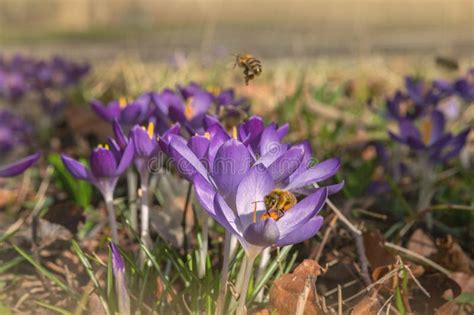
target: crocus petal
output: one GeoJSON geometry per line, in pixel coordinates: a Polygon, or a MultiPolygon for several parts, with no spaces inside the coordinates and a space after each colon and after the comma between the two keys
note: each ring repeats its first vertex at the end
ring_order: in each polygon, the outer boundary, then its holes
{"type": "Polygon", "coordinates": [[[132,162],[134,158],[134,143],[133,141],[129,141],[124,151],[121,159],[117,168],[114,175],[118,176],[122,174],[129,167],[132,162]]]}
{"type": "Polygon", "coordinates": [[[236,195],[236,189],[242,179],[250,167],[252,160],[246,147],[246,146],[237,140],[231,139],[221,146],[216,154],[212,172],[212,176],[219,190],[219,192],[226,200],[235,199],[231,197],[236,195]]]}
{"type": "Polygon", "coordinates": [[[118,249],[114,243],[110,241],[109,245],[111,250],[112,258],[112,269],[115,280],[115,284],[118,302],[119,309],[119,313],[125,315],[130,314],[130,298],[127,290],[125,272],[125,265],[118,249]]]}
{"type": "Polygon", "coordinates": [[[235,234],[241,237],[242,235],[242,225],[239,219],[234,212],[229,206],[221,195],[216,194],[214,200],[214,208],[216,213],[215,217],[216,221],[220,224],[227,230],[233,234],[235,234]]]}
{"type": "Polygon", "coordinates": [[[323,187],[317,190],[312,194],[308,196],[299,202],[293,207],[286,211],[282,218],[280,218],[277,222],[278,227],[280,232],[280,236],[282,239],[294,231],[300,229],[302,225],[306,223],[309,219],[318,213],[324,205],[326,201],[328,193],[327,189],[323,187]]]}
{"type": "Polygon", "coordinates": [[[435,110],[431,115],[431,125],[432,123],[430,138],[429,144],[432,144],[439,140],[443,135],[445,127],[445,119],[443,114],[439,111],[435,110]]]}
{"type": "Polygon", "coordinates": [[[239,127],[239,133],[240,139],[243,143],[248,144],[255,140],[260,136],[264,129],[264,124],[262,118],[258,116],[252,116],[245,122],[239,127]]]}
{"type": "Polygon", "coordinates": [[[36,154],[31,155],[24,158],[16,162],[6,165],[0,167],[0,177],[12,177],[20,174],[30,167],[39,159],[40,155],[40,153],[36,153],[36,154]]]}
{"type": "Polygon", "coordinates": [[[159,145],[162,151],[166,153],[167,154],[169,154],[169,143],[171,139],[171,135],[178,135],[180,134],[181,126],[179,123],[175,123],[167,130],[162,135],[159,140],[159,145]]]}
{"type": "Polygon", "coordinates": [[[185,108],[183,103],[181,102],[174,102],[170,104],[168,109],[169,115],[169,116],[173,121],[178,122],[184,122],[186,121],[186,117],[184,113],[185,108]]]}
{"type": "Polygon", "coordinates": [[[406,138],[406,144],[415,150],[422,150],[426,149],[426,146],[420,138],[416,138],[410,136],[406,138]]]}
{"type": "Polygon", "coordinates": [[[93,100],[90,104],[92,109],[103,119],[110,122],[114,120],[113,119],[117,118],[118,119],[120,115],[120,107],[118,103],[114,101],[109,103],[106,107],[102,102],[101,102],[97,100],[93,100]]]}
{"type": "Polygon", "coordinates": [[[149,158],[156,153],[156,151],[158,148],[158,143],[154,134],[151,138],[146,130],[139,126],[134,126],[130,133],[134,143],[135,153],[136,157],[143,158],[149,158]]]}
{"type": "Polygon", "coordinates": [[[140,123],[139,118],[139,117],[141,113],[141,106],[138,104],[128,104],[121,112],[120,117],[120,121],[127,125],[132,125],[138,123],[140,123]]]}
{"type": "Polygon", "coordinates": [[[333,158],[324,161],[309,169],[301,173],[288,184],[285,189],[290,190],[306,186],[310,184],[318,182],[324,180],[333,176],[338,170],[340,166],[340,160],[337,158],[333,158]]]}
{"type": "Polygon", "coordinates": [[[214,207],[214,201],[216,193],[214,189],[207,179],[203,178],[200,174],[196,174],[193,178],[192,182],[194,186],[196,197],[201,205],[211,216],[215,217],[216,213],[214,207]]]}
{"type": "Polygon", "coordinates": [[[230,139],[230,137],[220,124],[217,124],[212,126],[206,131],[209,132],[211,138],[210,141],[208,157],[209,161],[209,166],[211,170],[214,163],[215,157],[219,148],[228,140],[230,139]]]}
{"type": "Polygon", "coordinates": [[[306,170],[311,166],[312,160],[312,151],[311,146],[308,140],[306,140],[302,142],[293,146],[294,147],[300,147],[303,151],[304,152],[302,160],[298,168],[295,172],[290,178],[295,178],[296,175],[306,170]]]}
{"type": "Polygon", "coordinates": [[[207,179],[208,173],[205,167],[197,157],[187,145],[186,140],[179,136],[175,135],[170,135],[170,139],[169,152],[170,156],[174,159],[178,172],[190,180],[197,173],[207,179]]]}
{"type": "Polygon", "coordinates": [[[117,166],[116,162],[115,157],[111,151],[107,149],[103,148],[97,148],[93,150],[90,159],[90,165],[92,173],[95,177],[115,177],[115,174],[117,166]]]}
{"type": "Polygon", "coordinates": [[[288,133],[289,129],[289,124],[287,123],[277,129],[277,134],[279,138],[280,142],[288,133]]]}
{"type": "Polygon", "coordinates": [[[288,150],[288,145],[286,144],[282,144],[277,142],[273,142],[271,145],[271,149],[268,151],[257,160],[256,164],[262,164],[266,167],[268,167],[273,163],[282,155],[288,150]]]}
{"type": "Polygon", "coordinates": [[[259,146],[260,155],[263,156],[267,154],[268,152],[275,151],[275,149],[280,143],[280,137],[277,132],[275,124],[270,124],[270,125],[266,127],[262,133],[259,146]]]}
{"type": "Polygon", "coordinates": [[[191,138],[188,143],[188,146],[202,162],[204,159],[206,159],[209,148],[210,142],[210,140],[204,136],[198,135],[191,137],[191,138]]]}
{"type": "Polygon", "coordinates": [[[345,182],[344,180],[339,183],[331,185],[328,185],[324,187],[328,189],[328,195],[332,195],[337,193],[342,190],[345,184],[345,182]]]}
{"type": "Polygon", "coordinates": [[[461,132],[457,135],[452,138],[449,146],[450,146],[451,149],[446,152],[441,158],[442,161],[446,161],[456,156],[457,156],[464,146],[467,140],[467,138],[470,132],[470,128],[467,128],[461,132]]]}
{"type": "Polygon", "coordinates": [[[418,139],[422,139],[421,135],[419,131],[413,123],[413,122],[408,119],[404,118],[403,118],[399,120],[398,125],[401,139],[407,139],[408,137],[412,137],[418,139]]]}
{"type": "Polygon", "coordinates": [[[61,155],[61,160],[62,158],[63,163],[70,173],[77,179],[86,180],[90,180],[90,174],[86,167],[84,165],[77,161],[66,155],[61,155]]]}
{"type": "Polygon", "coordinates": [[[208,110],[211,105],[213,100],[211,95],[209,93],[205,92],[201,92],[193,96],[191,105],[193,109],[193,116],[195,117],[199,117],[203,118],[203,116],[208,110]]]}
{"type": "Polygon", "coordinates": [[[128,140],[122,128],[118,122],[117,119],[114,119],[112,124],[113,130],[114,135],[117,142],[117,143],[121,149],[124,149],[126,146],[128,142],[128,140]]]}
{"type": "Polygon", "coordinates": [[[318,233],[324,221],[322,216],[316,216],[311,218],[304,224],[296,230],[293,231],[283,238],[280,238],[275,244],[280,247],[292,244],[296,244],[304,241],[311,238],[318,233]]]}
{"type": "Polygon", "coordinates": [[[274,162],[267,168],[272,178],[275,183],[279,183],[290,176],[301,164],[302,159],[304,154],[304,149],[298,146],[294,146],[282,155],[274,162]]]}
{"type": "Polygon", "coordinates": [[[271,219],[267,219],[259,222],[250,224],[245,230],[243,235],[245,240],[249,243],[256,246],[264,247],[268,247],[273,245],[278,239],[280,235],[277,225],[275,221],[271,219]]]}
{"type": "Polygon", "coordinates": [[[254,211],[260,213],[265,209],[263,203],[264,198],[274,187],[274,185],[270,174],[262,164],[253,166],[242,180],[237,188],[236,201],[236,206],[237,212],[241,220],[243,226],[245,227],[253,221],[254,211]]]}

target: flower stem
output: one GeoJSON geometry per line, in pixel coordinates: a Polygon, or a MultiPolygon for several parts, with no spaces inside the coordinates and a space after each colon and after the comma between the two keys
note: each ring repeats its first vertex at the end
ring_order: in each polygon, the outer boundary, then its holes
{"type": "MultiPolygon", "coordinates": [[[[270,247],[266,247],[262,252],[256,275],[257,282],[264,274],[266,265],[267,265],[270,259],[270,247]]],[[[258,294],[255,300],[258,302],[262,302],[263,300],[264,294],[263,296],[264,290],[261,290],[258,294]]]]}
{"type": "Polygon", "coordinates": [[[226,230],[225,235],[224,245],[223,262],[220,281],[219,292],[216,309],[216,315],[222,315],[224,311],[225,303],[225,299],[227,288],[228,275],[229,269],[229,264],[231,252],[231,246],[232,234],[226,230]]]}
{"type": "MultiPolygon", "coordinates": [[[[432,165],[426,156],[421,156],[419,161],[421,173],[420,174],[421,179],[420,182],[419,196],[417,204],[417,208],[418,212],[422,212],[427,210],[430,206],[434,193],[434,186],[433,188],[434,180],[434,171],[432,165]]],[[[427,228],[431,229],[433,224],[432,213],[428,212],[425,217],[427,228]]]]}
{"type": "Polygon", "coordinates": [[[204,277],[205,273],[206,265],[206,261],[208,250],[208,217],[202,209],[201,208],[200,212],[202,224],[202,235],[200,253],[200,260],[199,265],[198,276],[201,280],[204,277]]]}
{"type": "Polygon", "coordinates": [[[187,239],[188,241],[187,234],[187,228],[186,224],[187,220],[189,206],[191,198],[192,190],[192,183],[190,182],[188,186],[186,197],[185,205],[184,205],[182,222],[183,238],[183,246],[186,253],[188,248],[187,239]]]}
{"type": "MultiPolygon", "coordinates": [[[[140,186],[141,198],[141,211],[140,215],[141,221],[141,240],[144,246],[149,250],[151,246],[151,241],[149,233],[149,204],[148,189],[149,175],[147,171],[145,171],[140,173],[140,182],[141,188],[140,186]]],[[[140,262],[143,267],[146,258],[146,254],[143,249],[140,252],[140,262]]]]}
{"type": "Polygon", "coordinates": [[[115,244],[119,244],[118,231],[114,206],[113,203],[113,199],[112,195],[105,195],[104,197],[108,214],[109,223],[111,230],[112,235],[112,239],[115,244]]]}
{"type": "Polygon", "coordinates": [[[243,281],[241,289],[239,296],[239,300],[236,314],[239,315],[245,315],[247,312],[245,303],[246,301],[247,293],[251,275],[252,275],[254,260],[255,262],[256,255],[248,255],[247,257],[247,261],[244,274],[243,281]]]}
{"type": "Polygon", "coordinates": [[[135,172],[134,172],[132,168],[129,168],[126,174],[127,178],[128,198],[130,213],[130,224],[133,230],[136,231],[138,230],[138,212],[136,200],[137,200],[137,176],[135,172]]]}

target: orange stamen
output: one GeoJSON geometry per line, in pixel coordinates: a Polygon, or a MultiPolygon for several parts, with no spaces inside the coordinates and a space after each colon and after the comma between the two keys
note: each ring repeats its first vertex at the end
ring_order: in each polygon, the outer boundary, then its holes
{"type": "Polygon", "coordinates": [[[154,127],[155,127],[153,122],[149,122],[147,130],[148,136],[149,134],[150,139],[152,139],[154,134],[154,127]]]}
{"type": "Polygon", "coordinates": [[[122,107],[122,109],[126,107],[127,105],[127,101],[126,97],[122,96],[120,97],[119,98],[119,105],[121,109],[122,107]]]}
{"type": "Polygon", "coordinates": [[[427,120],[424,120],[421,125],[421,129],[422,139],[424,144],[428,145],[430,141],[432,129],[433,127],[431,121],[427,120]]]}
{"type": "Polygon", "coordinates": [[[191,120],[193,117],[193,109],[191,105],[192,103],[192,98],[189,98],[186,103],[184,112],[185,116],[188,120],[191,120]]]}

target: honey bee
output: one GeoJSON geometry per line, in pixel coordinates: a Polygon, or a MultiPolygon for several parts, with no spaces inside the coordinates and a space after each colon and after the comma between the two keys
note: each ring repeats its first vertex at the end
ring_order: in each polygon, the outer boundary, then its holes
{"type": "Polygon", "coordinates": [[[279,189],[273,189],[269,194],[265,196],[263,201],[265,205],[266,211],[261,217],[262,221],[266,219],[271,218],[276,221],[280,219],[284,214],[287,211],[294,206],[298,202],[294,194],[288,191],[279,189]]]}
{"type": "Polygon", "coordinates": [[[243,73],[245,77],[245,82],[247,86],[249,82],[249,81],[253,79],[257,76],[261,74],[262,70],[262,68],[261,61],[257,59],[252,55],[248,53],[243,53],[245,54],[238,54],[235,61],[234,68],[237,66],[244,69],[243,73]]]}

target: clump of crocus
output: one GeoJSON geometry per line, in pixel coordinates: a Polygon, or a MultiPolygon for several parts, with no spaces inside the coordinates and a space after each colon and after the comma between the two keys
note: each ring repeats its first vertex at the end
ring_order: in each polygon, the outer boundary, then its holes
{"type": "Polygon", "coordinates": [[[118,179],[122,175],[132,162],[134,157],[134,148],[133,141],[129,141],[125,148],[121,149],[115,141],[110,141],[108,145],[98,147],[93,150],[90,157],[90,169],[86,168],[84,165],[68,156],[62,154],[62,161],[71,174],[78,179],[87,181],[94,185],[101,193],[105,201],[107,207],[110,227],[112,231],[112,238],[114,242],[118,244],[118,234],[114,208],[113,203],[113,195],[118,179]]]}
{"type": "Polygon", "coordinates": [[[9,164],[1,166],[0,167],[0,177],[11,177],[16,176],[22,173],[27,169],[33,165],[39,158],[40,157],[40,153],[36,153],[36,154],[31,155],[19,160],[19,161],[9,164]]]}
{"type": "Polygon", "coordinates": [[[52,110],[56,111],[66,104],[64,92],[70,87],[77,85],[82,78],[86,75],[89,70],[89,65],[71,62],[59,56],[44,60],[16,54],[8,57],[4,56],[0,56],[0,96],[10,101],[15,102],[20,101],[25,95],[32,94],[39,98],[41,104],[48,111],[52,110]]]}
{"type": "MultiPolygon", "coordinates": [[[[203,136],[192,137],[188,142],[178,136],[171,136],[170,145],[170,155],[175,159],[179,171],[192,180],[197,198],[203,209],[237,239],[245,250],[247,259],[245,270],[244,284],[241,289],[238,313],[242,314],[245,306],[245,299],[254,260],[265,248],[272,246],[283,246],[301,242],[314,236],[320,229],[323,219],[317,215],[325,203],[329,189],[325,187],[316,189],[313,185],[334,175],[340,166],[339,159],[329,159],[312,167],[308,162],[307,143],[291,146],[280,142],[286,133],[287,127],[282,129],[272,125],[265,128],[255,116],[251,122],[234,128],[231,136],[212,130],[203,136]],[[267,211],[262,202],[272,191],[284,191],[290,194],[298,194],[300,190],[306,190],[310,194],[297,202],[280,217],[266,216],[267,211]],[[239,136],[238,130],[244,131],[239,136]]],[[[224,256],[224,268],[226,259],[224,256]]]]}
{"type": "Polygon", "coordinates": [[[30,124],[22,118],[14,113],[10,111],[6,110],[0,110],[0,150],[2,153],[4,155],[13,149],[17,147],[28,143],[32,130],[31,124],[30,124]]]}
{"type": "MultiPolygon", "coordinates": [[[[468,127],[456,135],[454,135],[446,131],[446,120],[442,112],[435,110],[428,116],[419,120],[419,128],[415,122],[408,119],[398,119],[398,125],[399,133],[389,132],[390,136],[396,141],[408,147],[416,156],[416,164],[411,169],[412,173],[417,174],[420,179],[420,189],[417,209],[422,212],[429,207],[435,191],[435,183],[437,179],[437,175],[435,171],[435,166],[448,160],[458,155],[464,146],[470,130],[468,127]]],[[[431,226],[431,216],[427,215],[428,225],[431,226]]]]}
{"type": "Polygon", "coordinates": [[[114,278],[116,295],[120,315],[126,315],[131,314],[130,303],[130,299],[127,288],[126,282],[125,265],[123,259],[117,246],[113,241],[109,242],[109,247],[111,252],[112,260],[112,269],[114,278]]]}

